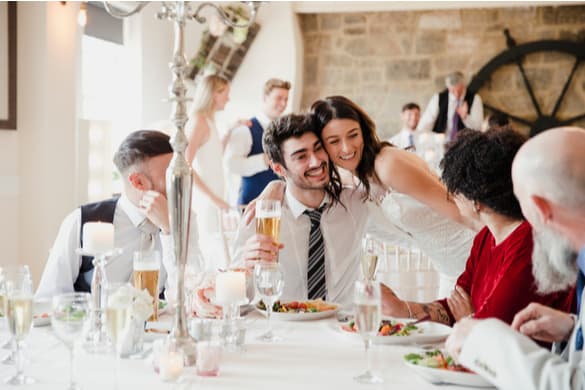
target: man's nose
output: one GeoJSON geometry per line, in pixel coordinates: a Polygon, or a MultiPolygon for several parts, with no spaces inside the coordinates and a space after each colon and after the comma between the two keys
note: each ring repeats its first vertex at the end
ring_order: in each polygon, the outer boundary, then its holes
{"type": "Polygon", "coordinates": [[[321,165],[322,163],[321,159],[317,154],[313,153],[309,156],[309,159],[310,167],[317,167],[321,165]]]}

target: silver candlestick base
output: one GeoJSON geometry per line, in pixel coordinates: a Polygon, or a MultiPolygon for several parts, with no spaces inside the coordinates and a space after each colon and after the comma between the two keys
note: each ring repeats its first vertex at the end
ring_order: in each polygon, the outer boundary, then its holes
{"type": "Polygon", "coordinates": [[[90,327],[86,336],[83,346],[86,351],[90,353],[109,353],[113,348],[106,331],[105,320],[106,322],[105,313],[107,298],[106,294],[107,280],[105,268],[112,257],[118,256],[124,251],[119,248],[112,249],[111,251],[100,253],[89,252],[79,247],[75,252],[81,256],[94,256],[93,263],[94,266],[91,285],[92,307],[90,318],[90,327]]]}

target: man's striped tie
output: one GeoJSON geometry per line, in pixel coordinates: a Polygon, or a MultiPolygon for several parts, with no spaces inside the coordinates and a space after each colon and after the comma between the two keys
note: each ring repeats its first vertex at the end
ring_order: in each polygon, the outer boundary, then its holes
{"type": "Polygon", "coordinates": [[[319,210],[305,210],[304,213],[309,216],[311,222],[311,226],[309,238],[308,265],[308,272],[307,276],[308,296],[309,299],[317,299],[321,298],[325,300],[327,293],[326,286],[325,263],[325,251],[324,242],[320,226],[320,221],[324,205],[319,210]]]}

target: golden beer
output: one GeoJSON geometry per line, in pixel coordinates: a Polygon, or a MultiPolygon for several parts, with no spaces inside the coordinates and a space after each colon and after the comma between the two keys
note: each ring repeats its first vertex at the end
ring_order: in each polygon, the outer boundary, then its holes
{"type": "Polygon", "coordinates": [[[159,297],[158,291],[160,262],[160,253],[157,251],[152,251],[150,252],[134,252],[133,273],[133,283],[134,287],[140,290],[146,289],[153,299],[153,314],[147,321],[158,321],[158,305],[159,297]]]}
{"type": "Polygon", "coordinates": [[[279,242],[280,221],[280,217],[268,217],[266,218],[256,218],[256,233],[266,235],[272,237],[275,242],[279,242]]]}

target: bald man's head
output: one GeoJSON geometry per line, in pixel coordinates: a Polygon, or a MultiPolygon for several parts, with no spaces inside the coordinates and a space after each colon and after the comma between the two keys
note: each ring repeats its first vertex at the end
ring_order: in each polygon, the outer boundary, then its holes
{"type": "Polygon", "coordinates": [[[526,215],[527,209],[530,204],[530,196],[536,195],[569,208],[583,209],[585,202],[585,162],[584,158],[585,146],[585,129],[574,127],[563,127],[546,131],[530,139],[519,151],[513,163],[512,172],[515,193],[523,208],[526,217],[530,220],[530,215],[526,215]]]}

